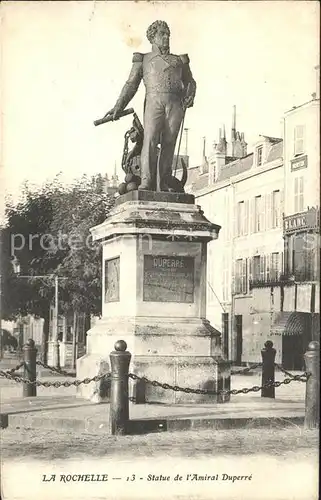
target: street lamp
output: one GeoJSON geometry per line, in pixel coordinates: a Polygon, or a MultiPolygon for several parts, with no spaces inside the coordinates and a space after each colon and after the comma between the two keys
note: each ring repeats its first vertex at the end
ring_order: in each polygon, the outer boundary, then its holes
{"type": "Polygon", "coordinates": [[[53,330],[52,344],[53,350],[53,366],[60,369],[60,358],[58,336],[58,291],[59,279],[68,279],[66,278],[59,278],[56,274],[46,275],[20,275],[20,264],[16,256],[12,260],[12,264],[15,275],[20,279],[29,279],[36,278],[42,279],[50,277],[50,278],[54,279],[55,295],[54,307],[53,330]]]}

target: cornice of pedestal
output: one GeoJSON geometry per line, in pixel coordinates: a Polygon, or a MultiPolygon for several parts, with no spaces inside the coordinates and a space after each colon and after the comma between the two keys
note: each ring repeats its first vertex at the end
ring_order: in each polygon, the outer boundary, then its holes
{"type": "Polygon", "coordinates": [[[92,228],[91,231],[94,241],[110,239],[114,237],[127,234],[148,235],[158,237],[163,237],[169,239],[188,239],[191,241],[209,241],[218,238],[220,226],[209,221],[205,216],[199,205],[183,203],[133,200],[135,201],[127,201],[114,207],[105,222],[92,228]]]}

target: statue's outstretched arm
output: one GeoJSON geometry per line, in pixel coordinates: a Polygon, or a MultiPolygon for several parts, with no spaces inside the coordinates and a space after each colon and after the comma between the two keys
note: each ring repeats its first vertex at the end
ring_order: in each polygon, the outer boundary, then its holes
{"type": "Polygon", "coordinates": [[[143,76],[143,54],[138,53],[134,53],[132,62],[132,66],[130,74],[125,84],[115,105],[112,109],[107,112],[104,118],[109,115],[112,115],[114,120],[118,119],[120,114],[126,107],[136,93],[143,76]]]}
{"type": "Polygon", "coordinates": [[[133,62],[132,68],[129,76],[126,82],[116,103],[115,107],[119,108],[119,111],[123,111],[134,96],[137,91],[143,75],[143,69],[142,62],[133,62]]]}

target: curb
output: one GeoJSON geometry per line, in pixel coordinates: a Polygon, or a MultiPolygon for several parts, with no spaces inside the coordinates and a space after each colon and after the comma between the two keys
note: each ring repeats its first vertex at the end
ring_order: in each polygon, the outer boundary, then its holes
{"type": "MultiPolygon", "coordinates": [[[[304,416],[286,416],[284,417],[273,417],[209,418],[192,418],[175,419],[171,418],[159,419],[150,419],[130,420],[127,434],[145,434],[153,432],[168,432],[194,430],[209,429],[217,430],[245,428],[248,427],[254,428],[275,427],[286,427],[296,425],[301,426],[304,422],[304,416]]],[[[4,414],[0,415],[1,428],[13,427],[17,428],[34,429],[59,429],[110,434],[109,423],[109,416],[106,414],[106,420],[94,421],[84,419],[70,418],[45,418],[34,415],[28,415],[25,413],[17,414],[4,414]]]]}

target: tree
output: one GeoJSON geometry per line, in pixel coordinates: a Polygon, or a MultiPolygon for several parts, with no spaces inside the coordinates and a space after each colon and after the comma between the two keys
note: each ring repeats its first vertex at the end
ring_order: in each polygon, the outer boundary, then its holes
{"type": "Polygon", "coordinates": [[[62,191],[62,186],[56,181],[36,191],[29,188],[26,183],[21,198],[17,204],[7,201],[6,212],[7,224],[2,233],[3,249],[3,273],[3,317],[7,319],[15,319],[20,316],[32,315],[44,318],[44,338],[48,339],[49,323],[49,305],[53,297],[53,290],[50,284],[50,276],[56,268],[58,263],[58,254],[53,257],[46,252],[43,245],[50,231],[50,227],[53,217],[52,199],[62,191]],[[11,261],[14,255],[19,259],[22,275],[43,275],[49,277],[44,279],[20,279],[15,276],[11,265],[11,261]]]}
{"type": "Polygon", "coordinates": [[[16,205],[8,201],[6,212],[7,224],[3,232],[4,261],[3,278],[3,317],[9,319],[31,314],[45,319],[43,342],[43,353],[45,355],[49,329],[49,309],[54,295],[53,278],[54,273],[69,279],[59,282],[59,300],[60,312],[74,311],[97,315],[101,313],[101,246],[92,242],[89,229],[104,221],[114,201],[102,188],[100,175],[89,178],[84,176],[69,186],[63,185],[58,178],[37,190],[25,186],[22,199],[16,205]],[[10,266],[10,259],[14,253],[20,262],[22,275],[43,275],[47,278],[36,278],[24,279],[15,277],[10,266]]]}

